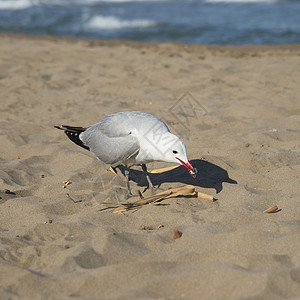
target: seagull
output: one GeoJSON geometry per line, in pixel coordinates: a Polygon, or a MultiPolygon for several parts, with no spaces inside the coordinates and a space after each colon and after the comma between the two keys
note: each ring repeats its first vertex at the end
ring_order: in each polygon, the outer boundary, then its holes
{"type": "Polygon", "coordinates": [[[155,190],[148,173],[146,165],[148,162],[158,161],[181,164],[189,172],[191,176],[195,178],[197,171],[191,164],[187,157],[187,153],[185,145],[176,135],[172,134],[166,124],[161,120],[147,112],[139,111],[127,111],[123,112],[119,112],[103,117],[102,121],[93,125],[86,127],[76,127],[64,125],[54,126],[56,128],[64,131],[70,140],[76,144],[94,153],[99,160],[110,165],[114,169],[122,164],[126,167],[124,174],[126,178],[126,182],[128,193],[126,196],[127,199],[132,196],[129,181],[129,165],[141,165],[144,174],[148,183],[148,188],[155,190]]]}

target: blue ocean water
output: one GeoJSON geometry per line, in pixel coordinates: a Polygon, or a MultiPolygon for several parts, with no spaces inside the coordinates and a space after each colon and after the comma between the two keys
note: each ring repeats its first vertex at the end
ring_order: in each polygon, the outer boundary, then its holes
{"type": "Polygon", "coordinates": [[[26,33],[34,35],[42,35],[69,36],[87,38],[114,39],[126,39],[142,41],[172,41],[193,43],[242,45],[247,44],[267,44],[300,43],[300,0],[180,0],[176,1],[158,0],[146,1],[106,0],[8,0],[0,0],[0,32],[11,32],[26,33]]]}

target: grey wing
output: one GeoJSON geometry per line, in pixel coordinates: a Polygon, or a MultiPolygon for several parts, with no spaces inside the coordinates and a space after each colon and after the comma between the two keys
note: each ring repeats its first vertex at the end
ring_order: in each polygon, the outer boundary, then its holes
{"type": "Polygon", "coordinates": [[[116,166],[122,163],[127,161],[130,157],[134,156],[138,152],[140,148],[138,140],[133,136],[131,134],[131,129],[121,126],[122,122],[104,122],[107,120],[103,120],[103,121],[90,127],[84,132],[80,134],[80,138],[85,145],[89,147],[90,151],[94,152],[97,157],[102,161],[113,166],[116,166]]]}
{"type": "Polygon", "coordinates": [[[139,133],[146,133],[154,129],[158,132],[168,132],[169,130],[167,126],[163,121],[148,113],[140,111],[133,111],[129,112],[119,112],[111,115],[105,116],[101,122],[91,126],[99,129],[108,136],[114,137],[117,136],[126,136],[132,131],[130,130],[138,129],[139,133]]]}
{"type": "Polygon", "coordinates": [[[121,112],[106,116],[105,116],[102,121],[92,126],[95,129],[97,129],[107,136],[112,137],[117,137],[128,136],[130,133],[133,127],[131,124],[130,120],[126,112],[121,112]]]}

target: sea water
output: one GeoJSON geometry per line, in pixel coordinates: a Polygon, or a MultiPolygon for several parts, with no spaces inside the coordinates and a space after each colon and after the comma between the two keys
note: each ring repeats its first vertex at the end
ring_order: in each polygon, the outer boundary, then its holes
{"type": "Polygon", "coordinates": [[[33,35],[42,35],[67,36],[86,38],[113,39],[127,39],[141,41],[171,41],[192,43],[241,45],[248,44],[267,44],[300,43],[300,0],[216,0],[146,1],[141,0],[137,1],[115,0],[106,1],[92,0],[0,0],[0,32],[10,32],[27,33],[33,35]]]}

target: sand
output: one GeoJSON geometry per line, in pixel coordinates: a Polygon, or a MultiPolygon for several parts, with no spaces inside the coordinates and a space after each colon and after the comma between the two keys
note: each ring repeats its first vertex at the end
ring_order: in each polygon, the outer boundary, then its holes
{"type": "MultiPolygon", "coordinates": [[[[300,299],[300,100],[300,45],[225,47],[161,43],[146,44],[122,41],[95,41],[60,38],[37,38],[26,36],[1,34],[0,39],[0,96],[1,102],[0,165],[0,237],[0,299],[300,299]],[[96,160],[93,154],[75,145],[60,131],[52,127],[60,124],[86,126],[96,123],[106,114],[130,110],[144,110],[166,121],[172,131],[186,143],[190,160],[198,169],[197,179],[193,179],[183,167],[161,174],[152,174],[153,183],[165,189],[186,184],[194,184],[197,191],[213,195],[218,201],[181,197],[163,201],[174,204],[163,206],[149,206],[122,214],[115,214],[98,203],[102,201],[123,201],[126,188],[122,174],[116,176],[109,172],[106,165],[96,160]],[[270,215],[262,212],[276,204],[280,210],[270,215]],[[72,183],[63,188],[66,179],[72,183]],[[174,235],[176,229],[183,234],[174,235]]],[[[139,167],[134,167],[131,175],[133,192],[145,190],[146,182],[139,167]]],[[[149,170],[169,166],[165,163],[153,163],[148,165],[149,170]]]]}

